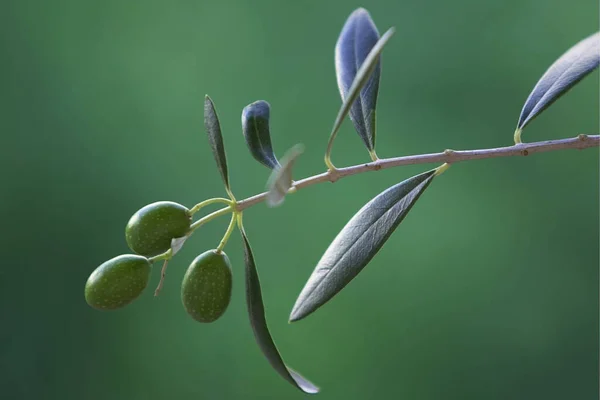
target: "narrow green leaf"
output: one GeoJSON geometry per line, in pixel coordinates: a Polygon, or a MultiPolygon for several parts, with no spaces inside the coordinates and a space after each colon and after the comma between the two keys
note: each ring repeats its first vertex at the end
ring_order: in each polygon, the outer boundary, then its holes
{"type": "Polygon", "coordinates": [[[243,228],[240,225],[240,230],[244,245],[244,254],[246,270],[246,299],[251,326],[256,340],[263,353],[271,365],[283,378],[302,391],[309,394],[315,394],[319,392],[319,388],[295,371],[286,366],[278,350],[268,329],[263,302],[260,282],[250,244],[243,228]]]}
{"type": "Polygon", "coordinates": [[[579,42],[571,48],[552,64],[540,79],[527,99],[524,105],[520,115],[517,127],[518,131],[522,130],[526,125],[578,82],[598,67],[600,60],[600,31],[579,42]]]}
{"type": "Polygon", "coordinates": [[[212,151],[220,173],[225,184],[227,190],[230,191],[229,181],[226,157],[221,130],[220,123],[212,99],[206,94],[204,105],[204,124],[212,151]]]}
{"type": "Polygon", "coordinates": [[[267,189],[268,191],[266,200],[267,206],[274,207],[282,204],[288,191],[293,186],[293,178],[292,174],[295,161],[304,152],[304,147],[299,144],[294,146],[286,153],[282,159],[281,166],[275,168],[271,174],[267,183],[267,189]]]}
{"type": "Polygon", "coordinates": [[[242,128],[246,143],[252,155],[256,160],[270,169],[274,169],[280,165],[274,153],[271,142],[269,123],[270,115],[270,106],[268,102],[260,100],[247,105],[242,112],[242,128]]]}
{"type": "Polygon", "coordinates": [[[327,302],[348,284],[371,260],[384,244],[404,218],[434,178],[436,170],[432,170],[408,179],[389,188],[377,196],[360,209],[345,226],[330,245],[319,262],[299,296],[291,312],[290,321],[296,321],[305,317],[327,302]]]}
{"type": "MultiPolygon", "coordinates": [[[[367,10],[359,8],[350,15],[344,25],[335,47],[335,66],[337,82],[342,101],[345,101],[358,70],[365,60],[369,53],[376,44],[380,37],[379,33],[367,10]]],[[[381,62],[379,61],[373,66],[373,71],[369,78],[350,108],[350,117],[357,132],[368,149],[372,152],[375,147],[376,125],[376,107],[380,80],[381,62]]]]}
{"type": "Polygon", "coordinates": [[[350,88],[348,91],[343,104],[336,118],[330,137],[326,154],[329,155],[331,152],[333,142],[345,117],[349,113],[350,109],[360,92],[367,82],[379,60],[379,56],[383,50],[384,47],[395,32],[395,28],[390,28],[377,42],[370,51],[358,70],[350,88]]]}

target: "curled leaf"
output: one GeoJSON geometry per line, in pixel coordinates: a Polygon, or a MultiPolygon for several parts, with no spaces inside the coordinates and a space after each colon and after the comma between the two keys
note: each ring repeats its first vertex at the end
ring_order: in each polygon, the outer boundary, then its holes
{"type": "Polygon", "coordinates": [[[274,153],[271,142],[269,123],[270,115],[270,106],[268,102],[260,100],[247,105],[242,112],[242,128],[246,143],[252,155],[256,160],[270,169],[274,169],[280,165],[274,153]]]}
{"type": "Polygon", "coordinates": [[[292,172],[295,162],[299,156],[304,152],[304,145],[299,144],[294,146],[286,153],[282,159],[281,166],[275,168],[269,178],[267,185],[267,195],[266,202],[269,207],[274,207],[282,204],[288,191],[293,186],[293,179],[292,172]]]}
{"type": "Polygon", "coordinates": [[[246,271],[246,299],[251,326],[256,340],[263,353],[271,365],[283,378],[302,391],[309,394],[315,394],[319,392],[319,388],[295,371],[286,366],[274,342],[267,325],[260,283],[251,247],[242,225],[240,223],[240,231],[242,236],[244,247],[244,255],[246,271]]]}
{"type": "Polygon", "coordinates": [[[518,136],[520,140],[520,131],[532,120],[572,87],[596,68],[597,68],[600,62],[600,32],[598,32],[582,40],[571,48],[553,63],[540,79],[527,99],[522,109],[517,126],[518,136]]]}
{"type": "Polygon", "coordinates": [[[212,99],[206,94],[204,105],[204,124],[212,151],[220,173],[227,190],[230,191],[226,155],[224,147],[220,124],[212,99]]]}
{"type": "Polygon", "coordinates": [[[344,101],[338,113],[330,136],[326,154],[327,160],[332,149],[333,142],[340,128],[342,123],[360,92],[367,82],[379,60],[379,56],[386,44],[395,32],[395,28],[390,28],[376,43],[370,51],[357,71],[353,81],[345,96],[344,101]]]}
{"type": "Polygon", "coordinates": [[[291,312],[290,321],[296,321],[305,317],[327,302],[348,284],[371,260],[384,244],[404,218],[434,178],[436,170],[432,170],[408,179],[385,190],[362,207],[351,219],[332,242],[322,257],[299,296],[291,312]]]}
{"type": "MultiPolygon", "coordinates": [[[[335,47],[335,67],[338,86],[343,103],[348,97],[350,89],[359,69],[379,39],[380,35],[368,11],[363,8],[359,8],[350,15],[344,25],[335,47]]],[[[373,71],[356,99],[352,104],[350,110],[350,117],[357,132],[369,150],[373,151],[375,147],[376,121],[376,108],[379,86],[381,65],[379,58],[373,67],[373,71]]]]}

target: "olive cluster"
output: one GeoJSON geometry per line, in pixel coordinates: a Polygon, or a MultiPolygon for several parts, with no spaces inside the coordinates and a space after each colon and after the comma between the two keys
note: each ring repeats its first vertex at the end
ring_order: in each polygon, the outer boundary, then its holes
{"type": "Polygon", "coordinates": [[[160,292],[168,262],[181,248],[189,237],[202,225],[221,216],[231,214],[230,223],[217,247],[201,254],[194,259],[185,273],[181,287],[181,299],[186,312],[196,321],[208,323],[221,317],[229,305],[232,292],[232,272],[230,262],[223,250],[237,224],[242,239],[244,254],[244,267],[247,310],[252,331],[261,351],[278,374],[304,393],[317,393],[319,388],[285,364],[276,346],[268,327],[260,282],[252,249],[243,225],[243,210],[258,202],[264,201],[272,207],[281,204],[287,193],[293,191],[292,167],[301,150],[300,146],[295,146],[285,154],[280,163],[271,146],[269,125],[270,105],[265,101],[260,100],[247,105],[242,112],[242,132],[252,156],[271,170],[266,193],[256,197],[253,204],[247,199],[237,202],[230,186],[226,154],[219,120],[212,99],[206,95],[204,105],[204,123],[209,143],[228,198],[217,197],[204,200],[189,209],[179,204],[171,202],[158,202],[147,205],[135,213],[128,222],[125,231],[127,244],[134,254],[118,256],[100,265],[89,277],[85,287],[85,297],[88,304],[96,309],[105,310],[118,309],[130,303],[140,296],[148,284],[153,263],[163,261],[160,282],[154,294],[160,292]],[[193,218],[203,207],[220,203],[223,207],[192,222],[193,218]]]}
{"type": "MultiPolygon", "coordinates": [[[[192,214],[189,209],[178,203],[163,201],[150,204],[137,211],[130,219],[125,230],[125,236],[128,246],[135,254],[120,255],[105,262],[95,269],[88,279],[85,286],[85,297],[88,305],[101,310],[114,310],[128,305],[142,294],[149,282],[153,263],[159,260],[167,260],[170,256],[173,239],[185,237],[191,233],[192,214]]],[[[214,249],[202,253],[192,261],[184,276],[181,288],[181,297],[185,309],[190,316],[200,322],[214,322],[224,313],[230,302],[232,287],[232,275],[230,262],[226,254],[221,250],[214,249]]]]}

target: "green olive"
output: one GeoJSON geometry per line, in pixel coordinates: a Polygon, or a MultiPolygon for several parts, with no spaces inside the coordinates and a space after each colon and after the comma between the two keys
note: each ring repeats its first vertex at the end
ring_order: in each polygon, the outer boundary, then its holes
{"type": "Polygon", "coordinates": [[[125,234],[128,245],[135,253],[150,257],[164,253],[171,248],[171,239],[185,236],[189,230],[191,222],[191,216],[187,208],[177,203],[165,201],[150,204],[142,208],[133,215],[126,226],[125,234]]]}
{"type": "Polygon", "coordinates": [[[183,305],[188,314],[197,321],[206,323],[216,321],[226,310],[230,301],[232,289],[232,274],[230,261],[225,253],[214,250],[210,250],[195,258],[189,267],[183,279],[181,294],[183,305]]]}
{"type": "Polygon", "coordinates": [[[96,309],[105,310],[111,310],[121,308],[135,300],[143,291],[146,287],[150,278],[151,264],[147,258],[137,255],[120,255],[102,264],[91,274],[86,283],[85,288],[85,297],[88,304],[96,309]]]}

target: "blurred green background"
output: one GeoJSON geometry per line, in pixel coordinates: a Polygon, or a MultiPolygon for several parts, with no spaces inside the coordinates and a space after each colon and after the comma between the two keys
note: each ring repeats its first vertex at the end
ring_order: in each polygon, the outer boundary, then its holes
{"type": "MultiPolygon", "coordinates": [[[[248,154],[240,132],[241,108],[259,98],[271,102],[273,143],[279,155],[297,142],[307,147],[295,170],[297,178],[320,172],[326,141],[340,103],[333,70],[333,47],[346,17],[359,5],[368,8],[381,32],[394,25],[398,31],[384,52],[378,119],[378,155],[386,157],[438,151],[510,145],[521,106],[540,75],[566,49],[598,28],[598,3],[541,0],[375,1],[162,1],[3,0],[0,13],[2,164],[1,222],[4,260],[0,273],[0,397],[8,399],[298,399],[304,397],[272,371],[253,340],[244,305],[242,249],[237,232],[227,246],[235,274],[233,302],[223,318],[210,326],[196,323],[182,310],[179,289],[184,270],[195,255],[218,245],[227,219],[212,222],[197,233],[170,265],[164,290],[158,299],[151,296],[159,275],[156,269],[150,287],[139,300],[119,312],[99,312],[86,305],[82,291],[87,278],[98,264],[127,250],[122,232],[129,217],[144,204],[169,199],[190,206],[205,198],[225,195],[203,131],[202,100],[206,92],[215,100],[223,126],[233,189],[239,199],[263,190],[268,172],[248,154]]],[[[598,397],[598,348],[599,180],[597,151],[586,149],[457,164],[435,182],[373,262],[340,295],[302,323],[286,324],[292,305],[323,251],[352,214],[381,190],[431,166],[411,166],[348,178],[332,185],[315,186],[287,199],[282,208],[270,209],[262,204],[246,212],[245,221],[260,271],[270,326],[285,360],[322,387],[322,399],[594,399],[598,397]]],[[[598,132],[598,75],[596,71],[538,118],[523,133],[526,142],[598,132]]],[[[338,137],[332,158],[340,167],[369,159],[348,121],[338,137]]]]}

